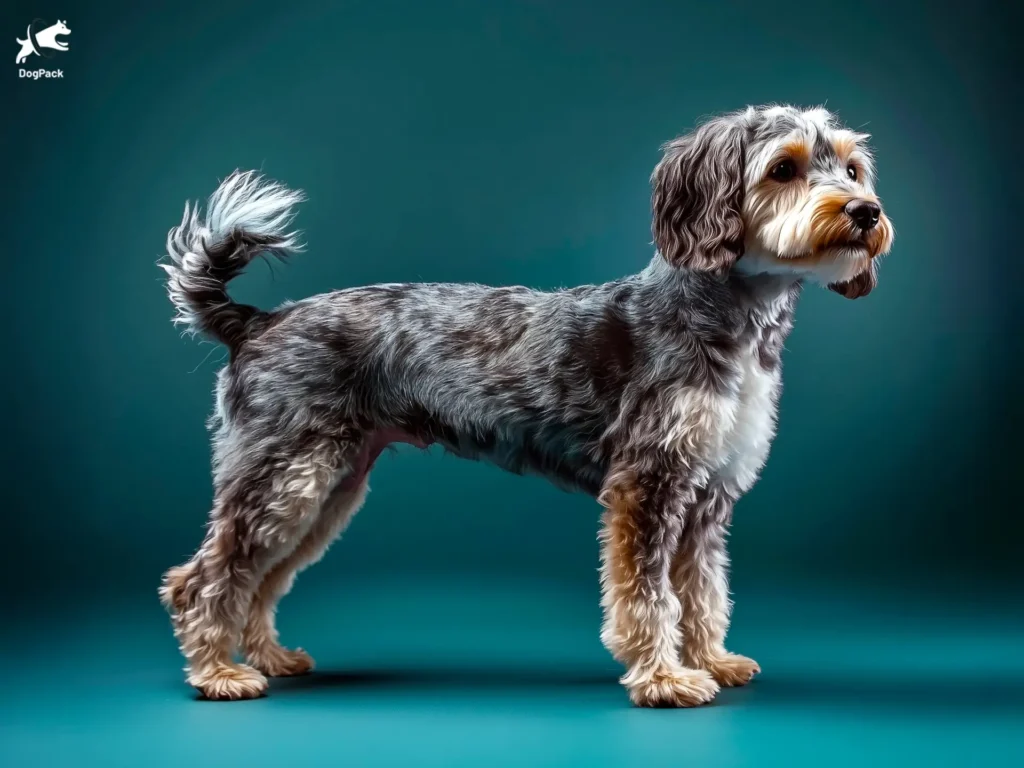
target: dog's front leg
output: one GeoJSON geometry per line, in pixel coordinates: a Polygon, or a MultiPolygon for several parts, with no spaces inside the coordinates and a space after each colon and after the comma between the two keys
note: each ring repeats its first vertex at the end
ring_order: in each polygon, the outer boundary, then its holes
{"type": "Polygon", "coordinates": [[[719,687],[707,671],[684,667],[680,662],[680,635],[681,605],[670,578],[671,565],[683,531],[685,511],[695,497],[686,469],[669,460],[645,460],[642,464],[619,460],[608,475],[600,500],[606,508],[603,518],[602,540],[602,603],[605,613],[602,642],[628,669],[621,681],[635,704],[642,706],[690,707],[712,700],[719,687]]]}
{"type": "Polygon", "coordinates": [[[721,686],[736,686],[746,684],[761,669],[753,659],[726,651],[724,643],[729,624],[731,608],[728,590],[728,556],[726,548],[726,537],[734,500],[721,488],[713,486],[700,492],[686,524],[672,570],[672,580],[682,605],[682,661],[687,666],[708,671],[721,686]]]}

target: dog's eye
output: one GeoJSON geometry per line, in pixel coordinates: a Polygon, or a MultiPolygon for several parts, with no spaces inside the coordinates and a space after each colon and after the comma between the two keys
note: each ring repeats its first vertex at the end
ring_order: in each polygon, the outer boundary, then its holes
{"type": "Polygon", "coordinates": [[[856,166],[852,164],[847,166],[847,175],[850,180],[854,181],[858,181],[858,174],[856,166]]]}
{"type": "Polygon", "coordinates": [[[796,175],[796,165],[792,160],[788,159],[779,162],[772,167],[769,174],[770,178],[778,182],[787,182],[793,179],[796,175]]]}

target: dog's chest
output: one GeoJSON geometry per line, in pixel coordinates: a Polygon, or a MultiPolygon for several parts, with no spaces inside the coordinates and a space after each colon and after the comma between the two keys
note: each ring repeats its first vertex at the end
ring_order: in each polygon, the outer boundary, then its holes
{"type": "Polygon", "coordinates": [[[738,388],[731,398],[730,418],[724,421],[717,459],[712,468],[712,477],[720,483],[733,495],[745,493],[753,485],[766,461],[776,429],[777,404],[781,381],[781,372],[778,365],[766,369],[761,363],[758,352],[758,340],[753,340],[740,356],[738,388]]]}

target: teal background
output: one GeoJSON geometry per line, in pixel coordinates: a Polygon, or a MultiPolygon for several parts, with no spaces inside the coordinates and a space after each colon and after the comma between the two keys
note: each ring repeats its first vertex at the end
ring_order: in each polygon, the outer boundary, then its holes
{"type": "Polygon", "coordinates": [[[729,2],[292,2],[18,3],[0,10],[10,58],[2,74],[2,296],[4,552],[0,562],[4,615],[0,623],[0,765],[712,765],[1009,764],[1024,758],[1018,725],[1024,708],[1020,468],[1021,264],[1014,229],[1019,213],[1019,63],[1013,51],[1019,12],[997,3],[862,2],[791,6],[729,2]],[[730,646],[761,661],[762,677],[699,711],[633,711],[598,640],[597,505],[534,480],[410,448],[378,463],[366,508],[325,561],[302,576],[279,616],[284,642],[308,648],[320,665],[312,677],[272,683],[269,699],[226,706],[194,701],[155,591],[162,570],[187,558],[199,541],[210,498],[208,439],[203,426],[223,349],[178,337],[155,264],[186,199],[206,196],[231,169],[255,167],[310,194],[298,217],[310,248],[286,268],[255,266],[234,287],[235,297],[261,305],[372,281],[461,280],[551,288],[609,279],[640,269],[650,258],[648,178],[661,142],[687,130],[703,115],[768,101],[826,105],[874,137],[883,199],[898,233],[875,293],[855,303],[814,287],[805,292],[787,348],[780,431],[762,481],[737,507],[732,544],[736,609],[730,646]],[[70,51],[31,65],[63,68],[63,80],[18,80],[14,40],[35,17],[68,22],[70,51]]]}

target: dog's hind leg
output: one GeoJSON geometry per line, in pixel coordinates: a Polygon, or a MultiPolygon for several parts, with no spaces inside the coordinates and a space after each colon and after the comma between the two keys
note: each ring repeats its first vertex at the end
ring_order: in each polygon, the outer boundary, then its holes
{"type": "Polygon", "coordinates": [[[298,573],[319,561],[333,542],[344,530],[362,505],[368,488],[366,475],[353,475],[342,480],[324,503],[319,515],[311,528],[294,551],[272,568],[263,579],[250,606],[248,621],[243,632],[243,646],[246,659],[250,665],[268,676],[286,676],[302,674],[312,669],[314,665],[313,659],[301,649],[289,650],[280,645],[275,624],[276,604],[290,591],[298,573]]]}
{"type": "Polygon", "coordinates": [[[266,679],[257,669],[233,662],[233,653],[242,630],[247,621],[251,601],[266,573],[295,550],[316,522],[317,516],[341,469],[354,453],[353,446],[333,438],[318,438],[288,450],[278,446],[240,475],[221,478],[206,538],[192,561],[167,573],[160,596],[171,611],[175,633],[187,662],[188,682],[210,699],[240,699],[257,697],[266,690],[266,679]]]}

